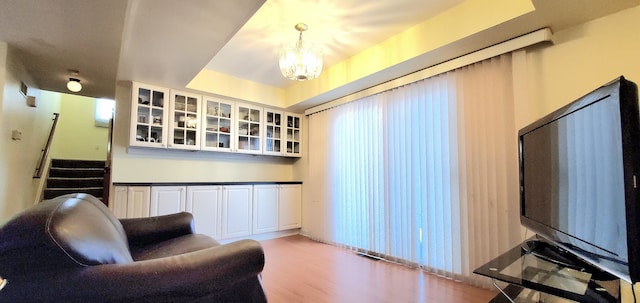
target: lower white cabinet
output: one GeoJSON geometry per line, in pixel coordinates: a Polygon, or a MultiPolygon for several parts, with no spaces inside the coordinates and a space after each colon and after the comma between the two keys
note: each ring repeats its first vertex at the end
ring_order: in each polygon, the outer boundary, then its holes
{"type": "Polygon", "coordinates": [[[186,186],[153,186],[151,189],[151,195],[150,216],[157,216],[178,213],[186,210],[186,186]]]}
{"type": "Polygon", "coordinates": [[[285,230],[297,228],[301,228],[302,224],[302,198],[301,185],[297,184],[284,184],[282,185],[278,185],[279,193],[278,218],[278,230],[285,230]]]}
{"type": "Polygon", "coordinates": [[[253,190],[253,233],[273,232],[278,230],[278,185],[254,185],[253,190]]]}
{"type": "Polygon", "coordinates": [[[253,234],[287,230],[301,227],[301,185],[297,184],[290,184],[274,185],[254,185],[253,210],[253,234]]]}
{"type": "Polygon", "coordinates": [[[146,186],[115,186],[114,191],[115,195],[114,202],[110,207],[114,213],[118,218],[133,218],[146,217],[150,216],[150,187],[146,186]]]}
{"type": "Polygon", "coordinates": [[[194,217],[195,227],[196,232],[210,236],[216,239],[220,239],[220,222],[222,203],[222,186],[189,186],[187,189],[187,194],[186,211],[192,213],[194,217]]]}
{"type": "Polygon", "coordinates": [[[110,211],[111,210],[117,218],[127,218],[127,209],[128,201],[127,196],[128,186],[115,186],[113,192],[113,200],[109,204],[110,211]]]}
{"type": "Polygon", "coordinates": [[[221,224],[222,222],[221,238],[225,239],[251,235],[252,229],[252,185],[232,185],[230,186],[223,186],[222,215],[221,224]]]}
{"type": "Polygon", "coordinates": [[[156,186],[151,188],[151,208],[150,215],[153,216],[176,213],[185,211],[193,214],[196,233],[203,234],[216,238],[220,238],[220,221],[222,190],[222,186],[156,186]]]}
{"type": "Polygon", "coordinates": [[[210,236],[216,239],[229,239],[265,233],[301,228],[301,184],[258,184],[256,185],[235,185],[171,186],[114,186],[114,198],[110,208],[118,218],[132,218],[164,215],[185,211],[193,214],[196,232],[210,236]]]}

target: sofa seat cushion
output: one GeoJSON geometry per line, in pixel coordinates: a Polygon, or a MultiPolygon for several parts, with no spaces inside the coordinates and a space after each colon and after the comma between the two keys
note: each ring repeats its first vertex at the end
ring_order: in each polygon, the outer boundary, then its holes
{"type": "Polygon", "coordinates": [[[131,247],[131,255],[135,261],[149,260],[154,259],[178,255],[213,247],[220,246],[218,242],[207,236],[200,234],[189,234],[161,242],[141,247],[131,247]]]}

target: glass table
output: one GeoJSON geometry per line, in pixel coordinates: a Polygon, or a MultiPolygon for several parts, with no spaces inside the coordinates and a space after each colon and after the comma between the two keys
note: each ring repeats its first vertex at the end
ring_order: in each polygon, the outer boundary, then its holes
{"type": "Polygon", "coordinates": [[[474,273],[494,279],[494,285],[500,292],[490,303],[511,302],[551,302],[558,303],[581,302],[602,302],[606,303],[620,302],[620,280],[612,275],[599,271],[588,272],[567,267],[546,260],[525,252],[519,245],[476,269],[474,273]],[[496,281],[506,282],[509,286],[502,288],[496,281]]]}

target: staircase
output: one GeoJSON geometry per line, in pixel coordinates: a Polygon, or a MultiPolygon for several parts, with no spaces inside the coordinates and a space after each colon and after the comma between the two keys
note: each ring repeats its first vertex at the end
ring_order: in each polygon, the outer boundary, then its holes
{"type": "Polygon", "coordinates": [[[105,161],[91,160],[75,160],[53,159],[49,170],[49,174],[44,192],[44,199],[51,199],[61,195],[72,193],[88,193],[102,200],[103,196],[103,189],[105,161]]]}

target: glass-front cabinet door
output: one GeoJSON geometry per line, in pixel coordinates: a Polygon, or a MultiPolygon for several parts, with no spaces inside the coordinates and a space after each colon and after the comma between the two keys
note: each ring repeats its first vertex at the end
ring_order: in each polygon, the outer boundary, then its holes
{"type": "Polygon", "coordinates": [[[236,151],[243,153],[254,153],[258,154],[262,153],[262,148],[261,131],[262,125],[261,121],[262,117],[262,108],[252,106],[243,104],[236,104],[236,130],[237,132],[235,136],[236,151]]]}
{"type": "Polygon", "coordinates": [[[263,153],[270,155],[283,155],[283,149],[282,136],[283,130],[282,126],[284,122],[284,116],[282,112],[265,109],[264,112],[264,119],[263,117],[264,127],[265,131],[263,136],[264,140],[264,149],[263,153]]]}
{"type": "Polygon", "coordinates": [[[203,150],[224,151],[228,152],[232,151],[232,146],[234,131],[233,123],[234,115],[234,103],[222,101],[215,98],[205,96],[203,99],[203,116],[202,123],[203,127],[201,149],[203,150]]]}
{"type": "Polygon", "coordinates": [[[200,130],[201,96],[194,94],[171,90],[171,107],[170,120],[169,142],[168,146],[171,148],[193,150],[200,150],[200,130]]]}
{"type": "Polygon", "coordinates": [[[130,131],[130,140],[129,144],[132,146],[153,147],[165,148],[167,140],[168,100],[169,90],[164,88],[133,82],[132,85],[132,101],[130,131]]]}
{"type": "Polygon", "coordinates": [[[298,157],[302,157],[301,134],[302,136],[301,127],[301,116],[296,114],[286,113],[286,126],[285,124],[286,134],[284,140],[285,140],[286,148],[284,151],[285,155],[289,156],[298,157]]]}

